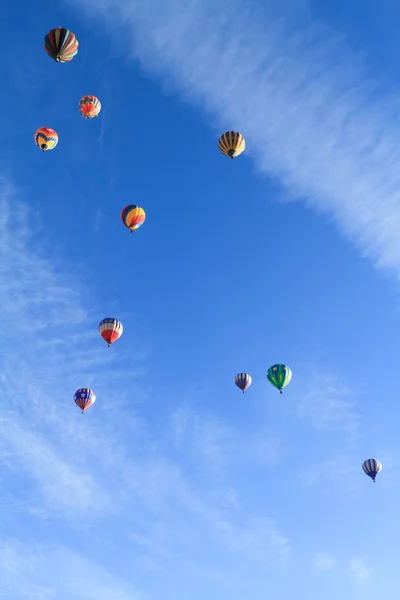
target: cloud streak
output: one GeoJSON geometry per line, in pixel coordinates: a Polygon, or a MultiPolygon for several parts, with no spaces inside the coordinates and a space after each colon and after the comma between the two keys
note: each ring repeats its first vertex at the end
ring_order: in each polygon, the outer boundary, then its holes
{"type": "Polygon", "coordinates": [[[218,130],[233,127],[245,133],[249,152],[262,172],[280,181],[290,193],[292,199],[304,198],[309,206],[330,216],[363,254],[377,265],[399,273],[400,261],[400,194],[398,114],[399,102],[372,80],[362,59],[346,43],[340,33],[313,19],[310,6],[306,1],[294,4],[269,2],[244,4],[238,0],[176,0],[166,3],[161,0],[143,2],[114,0],[73,0],[77,7],[86,9],[91,18],[97,14],[124,42],[124,54],[130,47],[132,57],[139,60],[145,68],[162,79],[169,89],[177,90],[189,101],[205,110],[218,130]]]}
{"type": "Polygon", "coordinates": [[[12,599],[28,598],[39,600],[45,600],[57,597],[61,600],[71,598],[78,600],[97,600],[104,597],[108,597],[118,600],[144,600],[147,596],[138,592],[132,586],[118,581],[106,570],[87,558],[69,550],[62,546],[43,546],[38,544],[34,547],[24,545],[13,539],[0,540],[0,597],[12,599]]]}
{"type": "Polygon", "coordinates": [[[336,561],[334,557],[330,554],[324,553],[317,553],[314,557],[313,564],[313,568],[318,572],[331,572],[335,570],[336,566],[336,561]]]}
{"type": "MultiPolygon", "coordinates": [[[[34,219],[32,213],[9,183],[3,181],[3,192],[0,196],[0,301],[2,308],[1,332],[3,344],[0,350],[2,395],[7,401],[0,416],[0,453],[5,484],[0,487],[0,507],[15,520],[18,516],[44,528],[50,520],[58,535],[90,535],[91,543],[96,540],[98,549],[123,548],[129,552],[134,544],[145,546],[150,565],[157,566],[182,555],[188,564],[196,565],[198,548],[217,547],[230,556],[238,555],[263,564],[286,560],[290,554],[290,543],[271,518],[249,517],[231,480],[233,458],[231,445],[238,435],[213,417],[177,408],[173,417],[167,414],[161,435],[136,413],[135,405],[117,380],[126,368],[132,374],[137,368],[137,357],[120,361],[118,347],[110,352],[103,346],[96,329],[97,323],[84,307],[82,295],[66,264],[56,257],[46,258],[45,245],[41,249],[23,224],[34,219]],[[84,384],[94,388],[99,398],[89,414],[82,416],[73,403],[73,391],[84,384]],[[172,451],[169,442],[179,429],[182,433],[183,446],[172,451]],[[204,464],[200,475],[195,468],[200,456],[204,464]],[[193,547],[194,535],[198,544],[193,547]]],[[[135,386],[146,397],[140,371],[135,386]]],[[[200,568],[209,569],[206,562],[200,562],[200,568]]]]}
{"type": "Polygon", "coordinates": [[[357,582],[364,582],[371,577],[371,571],[366,565],[364,559],[359,557],[355,557],[350,560],[349,568],[350,572],[357,582]]]}
{"type": "Polygon", "coordinates": [[[337,378],[319,373],[319,377],[313,377],[310,381],[310,387],[312,388],[303,395],[298,407],[299,415],[303,418],[307,418],[316,429],[325,432],[340,433],[349,445],[353,445],[360,439],[360,424],[361,416],[357,410],[353,399],[354,395],[353,391],[339,382],[337,378]]]}

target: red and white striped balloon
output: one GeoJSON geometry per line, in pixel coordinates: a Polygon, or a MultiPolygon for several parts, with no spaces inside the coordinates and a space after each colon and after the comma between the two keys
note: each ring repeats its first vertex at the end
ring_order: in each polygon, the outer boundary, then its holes
{"type": "Polygon", "coordinates": [[[109,346],[118,339],[122,335],[123,331],[123,326],[121,322],[117,319],[113,318],[105,318],[100,322],[99,327],[99,331],[102,338],[106,341],[109,346]]]}

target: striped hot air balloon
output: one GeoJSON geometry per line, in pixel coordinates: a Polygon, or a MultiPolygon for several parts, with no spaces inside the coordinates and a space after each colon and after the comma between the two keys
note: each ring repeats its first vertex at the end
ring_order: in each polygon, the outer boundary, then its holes
{"type": "Polygon", "coordinates": [[[48,55],[57,62],[63,63],[71,61],[78,52],[78,46],[79,44],[74,34],[66,28],[59,27],[51,30],[44,38],[45,43],[44,47],[48,55]]]}
{"type": "Polygon", "coordinates": [[[382,465],[380,461],[375,459],[366,459],[362,465],[362,468],[365,474],[369,476],[373,481],[375,484],[375,480],[377,475],[382,469],[382,465]]]}
{"type": "Polygon", "coordinates": [[[267,378],[271,384],[279,390],[281,394],[284,387],[286,387],[290,382],[292,378],[292,373],[291,369],[287,366],[282,364],[276,364],[268,369],[267,374],[267,378]]]}
{"type": "Polygon", "coordinates": [[[79,103],[80,111],[83,117],[87,119],[91,119],[95,117],[100,113],[101,109],[101,102],[97,97],[93,96],[84,96],[79,103]]]}
{"type": "Polygon", "coordinates": [[[244,151],[246,147],[244,137],[238,132],[232,131],[228,131],[221,135],[218,142],[218,145],[221,152],[232,159],[240,155],[244,151]]]}
{"type": "Polygon", "coordinates": [[[76,391],[74,395],[74,400],[77,405],[82,411],[82,413],[95,403],[96,399],[95,393],[91,389],[87,388],[81,388],[76,391]]]}
{"type": "Polygon", "coordinates": [[[34,140],[36,144],[43,152],[54,149],[58,142],[58,136],[57,132],[53,129],[46,127],[42,127],[36,131],[34,136],[34,140]]]}
{"type": "Polygon", "coordinates": [[[146,218],[146,214],[144,210],[140,207],[136,205],[127,205],[121,212],[121,219],[123,223],[126,227],[130,229],[131,233],[135,230],[139,228],[144,222],[146,218]]]}
{"type": "Polygon", "coordinates": [[[252,382],[252,379],[250,375],[246,373],[240,373],[236,375],[234,380],[237,387],[243,391],[243,393],[249,388],[252,382]]]}
{"type": "Polygon", "coordinates": [[[114,342],[122,335],[123,331],[123,325],[118,319],[114,318],[105,318],[100,322],[99,327],[99,331],[101,336],[107,343],[109,347],[114,342]]]}

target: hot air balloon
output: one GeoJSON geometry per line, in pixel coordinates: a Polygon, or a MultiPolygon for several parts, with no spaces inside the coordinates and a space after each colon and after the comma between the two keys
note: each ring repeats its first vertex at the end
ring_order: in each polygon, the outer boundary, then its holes
{"type": "Polygon", "coordinates": [[[244,138],[240,133],[232,131],[228,131],[221,135],[218,142],[218,145],[221,152],[232,159],[240,155],[245,149],[245,142],[244,138]]]}
{"type": "Polygon", "coordinates": [[[78,407],[82,410],[82,414],[91,406],[93,405],[96,399],[95,393],[91,389],[87,388],[81,388],[76,391],[74,395],[74,400],[78,407]]]}
{"type": "Polygon", "coordinates": [[[362,465],[362,467],[363,471],[372,479],[374,483],[377,475],[382,469],[382,465],[379,460],[373,459],[366,459],[362,465]]]}
{"type": "Polygon", "coordinates": [[[127,205],[121,212],[121,219],[123,223],[126,227],[130,229],[131,233],[135,230],[139,228],[144,222],[146,218],[146,214],[144,210],[140,207],[135,205],[127,205]]]}
{"type": "Polygon", "coordinates": [[[65,28],[59,27],[51,30],[44,38],[45,44],[44,48],[49,56],[58,62],[63,63],[71,61],[78,52],[78,46],[79,44],[74,34],[65,28]]]}
{"type": "Polygon", "coordinates": [[[34,138],[36,144],[43,152],[54,149],[58,142],[58,136],[57,132],[53,129],[47,127],[43,127],[38,129],[35,133],[34,138]]]}
{"type": "Polygon", "coordinates": [[[122,335],[123,331],[123,325],[118,319],[114,318],[105,318],[100,322],[99,327],[99,331],[103,339],[107,342],[109,347],[114,342],[122,335]]]}
{"type": "Polygon", "coordinates": [[[90,119],[96,117],[100,113],[101,109],[101,102],[97,97],[88,95],[82,98],[79,103],[81,115],[85,118],[90,119]]]}
{"type": "Polygon", "coordinates": [[[234,380],[237,387],[243,391],[243,393],[249,388],[252,382],[252,379],[250,375],[246,373],[240,373],[236,375],[234,380]]]}
{"type": "Polygon", "coordinates": [[[268,369],[267,374],[267,378],[271,384],[279,390],[282,395],[282,389],[287,386],[290,382],[292,378],[292,373],[291,369],[287,366],[282,364],[276,364],[268,369]]]}

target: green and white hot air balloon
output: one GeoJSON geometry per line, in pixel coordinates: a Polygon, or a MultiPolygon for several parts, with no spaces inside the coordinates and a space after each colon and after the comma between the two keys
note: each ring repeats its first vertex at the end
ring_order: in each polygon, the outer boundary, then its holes
{"type": "Polygon", "coordinates": [[[290,368],[286,365],[282,364],[276,364],[268,369],[267,374],[267,378],[270,383],[279,390],[281,394],[283,389],[289,384],[292,378],[292,372],[290,368]]]}

